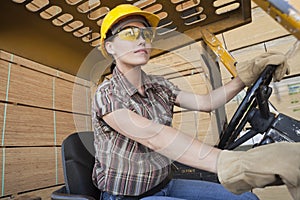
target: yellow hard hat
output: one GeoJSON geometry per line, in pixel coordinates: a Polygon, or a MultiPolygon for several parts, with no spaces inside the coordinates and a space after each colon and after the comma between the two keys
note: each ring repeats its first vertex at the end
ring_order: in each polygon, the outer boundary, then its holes
{"type": "Polygon", "coordinates": [[[101,36],[100,41],[100,46],[102,54],[106,57],[109,57],[104,46],[104,42],[106,38],[108,30],[110,30],[112,26],[122,19],[126,17],[136,15],[145,17],[148,22],[151,26],[152,27],[157,27],[158,24],[160,19],[158,16],[152,13],[144,11],[137,7],[133,5],[129,4],[121,4],[112,9],[104,18],[102,23],[100,32],[101,36]]]}

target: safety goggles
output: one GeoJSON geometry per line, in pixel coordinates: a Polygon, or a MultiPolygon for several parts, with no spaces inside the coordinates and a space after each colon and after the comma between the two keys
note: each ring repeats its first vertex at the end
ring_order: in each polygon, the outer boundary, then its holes
{"type": "Polygon", "coordinates": [[[154,29],[149,27],[143,28],[141,28],[133,26],[130,26],[126,27],[117,31],[114,35],[118,35],[119,38],[123,40],[131,41],[135,41],[136,40],[141,36],[146,42],[147,43],[152,43],[153,40],[155,36],[155,31],[154,29]]]}

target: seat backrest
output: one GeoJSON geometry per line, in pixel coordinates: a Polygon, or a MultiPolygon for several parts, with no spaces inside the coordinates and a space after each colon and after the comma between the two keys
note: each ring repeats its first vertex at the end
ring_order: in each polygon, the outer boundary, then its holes
{"type": "Polygon", "coordinates": [[[93,185],[92,178],[92,172],[95,160],[94,140],[94,136],[93,132],[78,132],[70,135],[63,141],[62,146],[62,160],[64,173],[64,177],[66,188],[66,192],[70,194],[78,194],[91,196],[95,198],[95,199],[99,199],[100,195],[100,190],[93,185]]]}

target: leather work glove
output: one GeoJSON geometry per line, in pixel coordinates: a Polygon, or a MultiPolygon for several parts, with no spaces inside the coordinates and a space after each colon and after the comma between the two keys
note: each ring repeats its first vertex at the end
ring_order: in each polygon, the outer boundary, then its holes
{"type": "Polygon", "coordinates": [[[286,57],[284,54],[276,52],[267,52],[251,60],[239,63],[237,63],[236,69],[238,75],[242,81],[245,85],[245,86],[249,86],[253,84],[267,65],[279,65],[275,71],[273,75],[273,81],[280,81],[286,73],[287,75],[290,73],[289,68],[286,57]]]}
{"type": "Polygon", "coordinates": [[[261,188],[272,185],[277,185],[279,177],[283,183],[288,187],[289,191],[295,200],[300,200],[300,143],[294,143],[280,142],[257,147],[246,151],[231,151],[225,150],[221,151],[218,159],[217,168],[218,176],[219,180],[223,186],[232,192],[239,194],[250,190],[254,188],[261,188]]]}

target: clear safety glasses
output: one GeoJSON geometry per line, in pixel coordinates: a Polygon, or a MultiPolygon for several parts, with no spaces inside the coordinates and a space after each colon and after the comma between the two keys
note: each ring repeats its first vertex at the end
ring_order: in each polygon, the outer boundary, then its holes
{"type": "Polygon", "coordinates": [[[129,27],[126,27],[117,31],[117,33],[113,35],[118,35],[119,38],[123,40],[131,41],[135,41],[136,40],[141,36],[146,42],[147,43],[152,43],[153,40],[155,36],[155,30],[152,28],[147,27],[145,28],[140,28],[132,26],[127,26],[129,27]]]}

